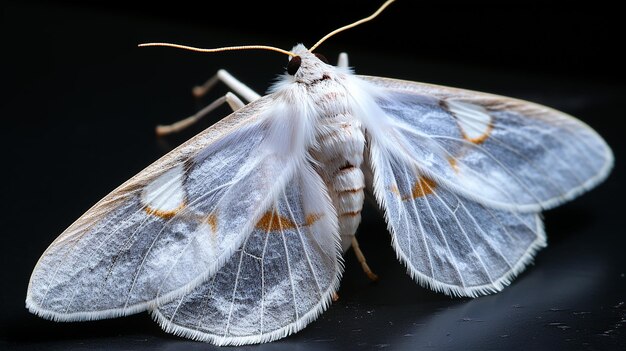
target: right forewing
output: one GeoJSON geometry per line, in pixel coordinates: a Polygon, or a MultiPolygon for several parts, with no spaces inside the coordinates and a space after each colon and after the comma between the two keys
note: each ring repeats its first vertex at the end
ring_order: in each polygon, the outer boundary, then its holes
{"type": "Polygon", "coordinates": [[[356,82],[371,93],[376,106],[368,106],[370,118],[365,118],[362,123],[373,139],[416,163],[422,171],[451,190],[490,207],[513,211],[536,212],[551,208],[571,199],[592,188],[608,176],[613,164],[613,152],[599,134],[584,123],[562,112],[530,102],[484,93],[379,77],[360,77],[356,82]]]}

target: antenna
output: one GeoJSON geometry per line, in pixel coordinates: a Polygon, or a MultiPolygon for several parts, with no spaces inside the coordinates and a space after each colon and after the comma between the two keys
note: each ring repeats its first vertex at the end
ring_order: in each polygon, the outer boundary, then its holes
{"type": "Polygon", "coordinates": [[[265,50],[274,51],[288,55],[292,57],[298,56],[293,52],[270,46],[260,45],[231,46],[229,47],[212,48],[208,49],[176,44],[168,43],[162,43],[146,43],[140,44],[137,46],[142,47],[158,46],[165,47],[170,47],[193,51],[199,52],[210,53],[220,52],[224,51],[245,50],[265,50]]]}
{"type": "Polygon", "coordinates": [[[339,28],[329,33],[322,38],[309,49],[310,53],[314,50],[322,43],[327,39],[338,33],[351,28],[359,25],[363,23],[371,20],[378,16],[381,12],[395,0],[387,0],[380,8],[371,15],[367,17],[357,21],[345,26],[339,28]]]}
{"type": "MultiPolygon", "coordinates": [[[[153,46],[170,47],[198,52],[211,53],[226,51],[243,50],[266,50],[278,52],[293,57],[297,56],[296,53],[275,47],[263,45],[254,45],[234,46],[214,48],[200,48],[184,45],[170,43],[157,42],[153,43],[145,43],[137,45],[140,47],[148,47],[153,46]]],[[[309,50],[309,52],[313,52],[316,48],[326,40],[336,34],[369,21],[376,17],[388,6],[396,0],[388,0],[377,9],[374,13],[367,17],[357,21],[334,30],[327,34],[312,46],[309,50]]]]}

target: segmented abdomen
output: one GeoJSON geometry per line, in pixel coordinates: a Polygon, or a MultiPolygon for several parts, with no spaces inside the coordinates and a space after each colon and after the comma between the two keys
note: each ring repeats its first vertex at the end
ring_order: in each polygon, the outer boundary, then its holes
{"type": "Polygon", "coordinates": [[[363,160],[363,151],[365,141],[360,122],[350,114],[342,113],[324,118],[318,132],[318,138],[319,148],[311,152],[313,156],[320,164],[318,171],[326,184],[338,216],[339,228],[344,252],[350,247],[352,238],[356,231],[361,219],[361,214],[364,198],[364,177],[360,167],[363,160]]]}

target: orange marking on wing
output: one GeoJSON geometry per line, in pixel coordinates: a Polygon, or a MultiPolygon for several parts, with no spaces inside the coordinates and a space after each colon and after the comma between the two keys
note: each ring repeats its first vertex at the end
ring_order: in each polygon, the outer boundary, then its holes
{"type": "Polygon", "coordinates": [[[172,210],[165,211],[151,208],[152,207],[147,206],[143,209],[147,214],[152,215],[163,218],[164,219],[170,219],[172,218],[180,211],[185,207],[185,203],[183,202],[176,208],[172,210]]]}
{"type": "Polygon", "coordinates": [[[456,158],[450,156],[450,157],[447,158],[447,160],[453,170],[457,173],[459,172],[458,162],[456,158]]]}
{"type": "Polygon", "coordinates": [[[206,220],[206,221],[209,225],[213,234],[217,232],[217,216],[213,213],[211,213],[206,220]]]}
{"type": "Polygon", "coordinates": [[[277,231],[296,228],[296,224],[288,218],[281,216],[272,212],[266,212],[256,224],[256,228],[261,230],[268,231],[277,231]]]}
{"type": "Polygon", "coordinates": [[[400,196],[401,195],[397,186],[396,185],[392,185],[390,188],[390,191],[395,194],[400,196]]]}
{"type": "Polygon", "coordinates": [[[431,179],[424,176],[420,176],[412,189],[411,195],[407,195],[401,197],[403,201],[414,199],[428,195],[433,193],[436,186],[436,183],[431,179]]]}
{"type": "Polygon", "coordinates": [[[395,184],[389,187],[389,190],[393,193],[397,195],[404,201],[415,199],[419,197],[425,196],[434,193],[434,190],[437,185],[434,180],[421,175],[411,190],[411,195],[403,195],[395,184]]]}
{"type": "Polygon", "coordinates": [[[487,126],[487,130],[481,136],[473,138],[468,137],[465,133],[461,127],[461,133],[464,139],[465,139],[475,144],[480,144],[486,141],[490,135],[493,129],[493,125],[491,121],[487,126]]]}
{"type": "Polygon", "coordinates": [[[413,187],[411,196],[414,199],[418,197],[422,197],[433,193],[434,188],[436,187],[436,183],[432,179],[422,176],[420,176],[418,180],[413,187]]]}
{"type": "Polygon", "coordinates": [[[322,215],[320,214],[310,214],[306,216],[305,221],[305,226],[309,226],[311,225],[322,217],[322,215]]]}
{"type": "Polygon", "coordinates": [[[300,227],[310,226],[323,216],[320,214],[310,214],[306,216],[303,224],[299,225],[295,223],[290,219],[272,212],[267,211],[256,224],[256,228],[268,232],[285,230],[290,229],[294,229],[300,227]]]}

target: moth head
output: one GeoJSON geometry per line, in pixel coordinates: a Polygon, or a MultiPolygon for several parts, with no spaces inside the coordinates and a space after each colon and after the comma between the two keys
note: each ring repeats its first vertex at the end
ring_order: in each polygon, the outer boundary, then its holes
{"type": "MultiPolygon", "coordinates": [[[[288,74],[293,76],[297,73],[299,69],[302,64],[302,57],[298,55],[297,56],[291,57],[289,58],[289,62],[286,69],[288,74]]],[[[327,61],[326,57],[321,54],[317,53],[313,53],[314,56],[321,61],[326,64],[329,64],[328,59],[327,61]]]]}
{"type": "Polygon", "coordinates": [[[322,55],[318,53],[311,53],[303,44],[298,44],[291,50],[295,55],[289,57],[289,61],[286,68],[287,74],[294,77],[294,80],[299,83],[311,83],[332,76],[333,72],[333,66],[329,65],[328,60],[322,55]]]}

